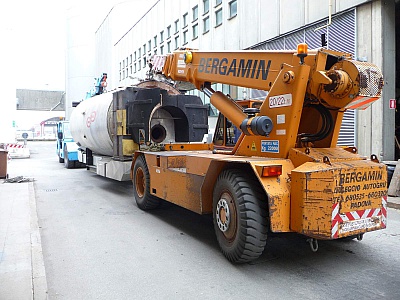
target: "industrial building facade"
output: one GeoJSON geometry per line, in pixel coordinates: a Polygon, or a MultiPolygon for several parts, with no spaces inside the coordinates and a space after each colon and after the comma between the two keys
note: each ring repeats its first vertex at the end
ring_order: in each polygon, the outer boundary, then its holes
{"type": "MultiPolygon", "coordinates": [[[[146,78],[146,73],[149,69],[147,63],[154,54],[166,54],[183,47],[205,50],[236,50],[240,49],[271,50],[295,49],[298,43],[306,42],[310,48],[319,48],[323,45],[329,49],[344,51],[353,54],[354,59],[371,62],[377,65],[383,70],[385,86],[382,98],[364,111],[347,111],[340,135],[340,143],[357,146],[361,155],[377,154],[380,159],[391,160],[395,159],[395,110],[389,106],[390,99],[396,99],[396,78],[395,74],[396,54],[396,44],[399,40],[395,22],[400,18],[399,9],[399,1],[328,0],[324,1],[316,0],[160,0],[153,2],[146,13],[122,34],[116,35],[112,28],[120,18],[126,16],[127,7],[122,4],[118,8],[114,7],[99,26],[95,34],[95,53],[94,74],[108,73],[108,89],[134,84],[139,80],[146,78]]],[[[218,84],[216,88],[236,99],[247,98],[263,98],[267,95],[262,92],[239,87],[231,87],[218,84]]],[[[208,99],[202,95],[203,102],[208,103],[208,99]]]]}

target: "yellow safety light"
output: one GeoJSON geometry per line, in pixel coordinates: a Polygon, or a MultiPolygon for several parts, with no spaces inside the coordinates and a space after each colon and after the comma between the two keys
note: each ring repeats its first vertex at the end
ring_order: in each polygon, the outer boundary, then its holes
{"type": "Polygon", "coordinates": [[[191,63],[193,58],[192,52],[190,51],[186,51],[186,53],[184,55],[184,62],[187,64],[191,63]]]}
{"type": "Polygon", "coordinates": [[[269,177],[278,176],[282,174],[282,166],[280,165],[270,165],[268,166],[263,166],[262,171],[262,177],[269,177]]]}
{"type": "Polygon", "coordinates": [[[305,43],[301,43],[297,45],[297,57],[301,58],[300,59],[300,64],[303,65],[304,63],[304,58],[307,56],[308,52],[308,45],[305,43]]]}
{"type": "Polygon", "coordinates": [[[307,56],[308,52],[308,45],[305,43],[301,43],[297,45],[297,54],[306,54],[307,56]]]}

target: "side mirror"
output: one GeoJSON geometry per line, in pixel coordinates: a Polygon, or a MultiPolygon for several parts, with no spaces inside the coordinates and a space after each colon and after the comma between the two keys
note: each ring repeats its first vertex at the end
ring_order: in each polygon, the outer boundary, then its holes
{"type": "Polygon", "coordinates": [[[58,139],[63,139],[63,133],[62,132],[58,132],[58,139]]]}

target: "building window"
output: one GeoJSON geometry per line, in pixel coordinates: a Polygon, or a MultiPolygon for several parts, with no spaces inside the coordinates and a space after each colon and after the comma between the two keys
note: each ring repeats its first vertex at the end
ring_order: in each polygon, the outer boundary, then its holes
{"type": "Polygon", "coordinates": [[[175,26],[175,33],[178,33],[179,31],[179,19],[174,22],[175,26]]]}
{"type": "Polygon", "coordinates": [[[171,53],[171,43],[172,42],[168,41],[167,46],[167,52],[170,53],[171,53]]]}
{"type": "Polygon", "coordinates": [[[138,56],[140,59],[141,55],[141,48],[139,48],[138,52],[138,56]]]}
{"type": "Polygon", "coordinates": [[[203,33],[207,33],[208,32],[210,28],[210,24],[209,23],[210,21],[208,15],[207,17],[203,19],[203,33]]]}
{"type": "Polygon", "coordinates": [[[126,78],[125,77],[125,70],[124,68],[123,73],[122,79],[126,78]]]}
{"type": "Polygon", "coordinates": [[[229,19],[230,19],[236,16],[237,14],[237,0],[236,0],[229,2],[229,19]]]}
{"type": "Polygon", "coordinates": [[[119,65],[119,69],[121,72],[122,67],[122,63],[120,61],[119,65]]]}
{"type": "Polygon", "coordinates": [[[128,57],[126,57],[126,66],[128,66],[128,57]]]}
{"type": "Polygon", "coordinates": [[[188,31],[187,30],[183,32],[183,45],[187,44],[188,40],[187,42],[187,35],[188,31]]]}
{"type": "Polygon", "coordinates": [[[151,40],[149,40],[148,43],[148,51],[151,51],[151,40]]]}
{"type": "Polygon", "coordinates": [[[222,2],[222,0],[216,0],[215,3],[216,3],[215,6],[217,6],[221,4],[222,2]]]}
{"type": "Polygon", "coordinates": [[[133,70],[132,65],[130,67],[130,74],[132,74],[133,70]]]}
{"type": "Polygon", "coordinates": [[[164,53],[164,46],[161,46],[160,49],[160,54],[163,55],[164,53]]]}
{"type": "Polygon", "coordinates": [[[144,44],[143,47],[143,55],[146,55],[146,44],[144,44]]]}
{"type": "Polygon", "coordinates": [[[196,24],[192,26],[192,28],[193,40],[197,38],[198,38],[198,24],[196,24]]]}
{"type": "Polygon", "coordinates": [[[163,43],[164,39],[164,31],[161,31],[160,34],[160,43],[163,43]]]}
{"type": "Polygon", "coordinates": [[[134,63],[134,73],[138,72],[137,71],[137,65],[138,64],[134,63]]]}
{"type": "Polygon", "coordinates": [[[134,61],[138,60],[137,59],[137,52],[135,50],[134,55],[134,61]]]}
{"type": "Polygon", "coordinates": [[[146,66],[146,57],[144,57],[143,60],[143,68],[147,67],[146,66]]]}
{"type": "Polygon", "coordinates": [[[222,8],[220,9],[219,10],[215,12],[215,20],[216,24],[215,25],[216,27],[222,24],[222,8]]]}
{"type": "Polygon", "coordinates": [[[126,68],[126,78],[128,78],[129,73],[128,72],[128,68],[126,68]]]}
{"type": "Polygon", "coordinates": [[[157,47],[157,36],[154,36],[154,47],[157,47]]]}
{"type": "Polygon", "coordinates": [[[193,20],[191,21],[196,21],[198,18],[198,7],[196,4],[196,6],[192,8],[192,10],[193,20]]]}
{"type": "Polygon", "coordinates": [[[142,70],[141,69],[141,61],[139,58],[138,63],[138,71],[142,70]]]}
{"type": "Polygon", "coordinates": [[[187,13],[183,15],[183,27],[184,29],[187,25],[188,13],[187,13]]]}
{"type": "Polygon", "coordinates": [[[120,71],[119,76],[119,81],[123,80],[122,79],[122,75],[120,71]]]}
{"type": "Polygon", "coordinates": [[[132,63],[132,53],[130,56],[130,66],[132,63]]]}
{"type": "Polygon", "coordinates": [[[178,49],[179,45],[179,36],[176,36],[175,39],[175,50],[178,49]]]}
{"type": "Polygon", "coordinates": [[[171,26],[168,26],[167,29],[167,38],[170,38],[171,36],[171,26]]]}
{"type": "Polygon", "coordinates": [[[205,14],[209,12],[209,0],[203,0],[203,14],[205,14]]]}

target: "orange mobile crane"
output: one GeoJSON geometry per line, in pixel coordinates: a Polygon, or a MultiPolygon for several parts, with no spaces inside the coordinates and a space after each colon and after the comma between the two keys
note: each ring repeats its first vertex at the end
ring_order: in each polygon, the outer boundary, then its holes
{"type": "Polygon", "coordinates": [[[306,44],[299,44],[297,51],[266,51],[206,52],[191,50],[180,50],[166,56],[155,56],[152,65],[154,71],[177,83],[189,83],[210,96],[210,101],[220,112],[214,136],[213,143],[173,143],[162,145],[162,150],[135,150],[131,171],[137,205],[144,210],[156,208],[163,199],[200,214],[212,213],[217,240],[224,255],[232,262],[246,262],[257,258],[264,250],[268,233],[296,232],[308,237],[312,250],[317,251],[319,239],[326,240],[350,237],[361,239],[365,232],[386,228],[387,175],[385,166],[373,155],[368,159],[357,154],[356,148],[336,147],[343,116],[346,109],[363,108],[380,98],[383,82],[381,71],[373,64],[351,60],[350,54],[324,49],[308,51],[306,44]],[[211,89],[213,82],[269,91],[265,100],[234,101],[222,93],[211,89]]]}

